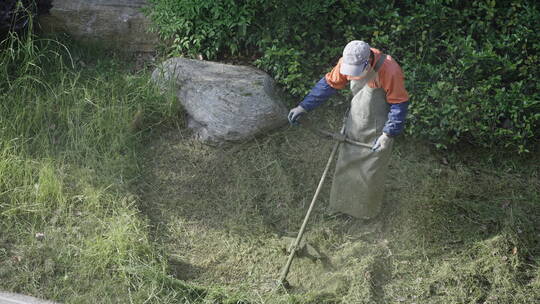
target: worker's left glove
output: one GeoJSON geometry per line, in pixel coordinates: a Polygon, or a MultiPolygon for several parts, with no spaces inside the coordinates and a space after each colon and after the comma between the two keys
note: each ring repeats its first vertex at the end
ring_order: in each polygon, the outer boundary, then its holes
{"type": "Polygon", "coordinates": [[[378,137],[374,144],[372,148],[373,151],[378,151],[385,150],[389,145],[392,139],[392,138],[385,133],[382,133],[382,135],[378,137]]]}
{"type": "Polygon", "coordinates": [[[288,115],[288,120],[290,124],[297,124],[299,117],[305,113],[306,113],[306,111],[302,106],[298,106],[292,109],[291,109],[288,115]]]}

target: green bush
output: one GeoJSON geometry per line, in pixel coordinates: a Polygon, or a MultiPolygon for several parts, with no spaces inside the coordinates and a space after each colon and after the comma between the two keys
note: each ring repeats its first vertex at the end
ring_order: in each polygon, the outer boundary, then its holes
{"type": "Polygon", "coordinates": [[[351,39],[362,39],[398,59],[406,75],[406,84],[412,101],[407,132],[412,135],[425,138],[442,147],[466,141],[482,146],[498,145],[521,152],[527,151],[537,139],[540,125],[539,67],[540,33],[540,11],[534,1],[435,1],[404,1],[383,3],[370,1],[346,0],[306,1],[283,5],[281,1],[248,0],[244,1],[224,0],[215,1],[191,0],[150,0],[152,5],[147,11],[160,35],[169,42],[171,55],[192,56],[202,54],[206,59],[219,60],[234,57],[243,59],[270,73],[291,95],[301,98],[310,88],[338,59],[344,45],[351,39]]]}

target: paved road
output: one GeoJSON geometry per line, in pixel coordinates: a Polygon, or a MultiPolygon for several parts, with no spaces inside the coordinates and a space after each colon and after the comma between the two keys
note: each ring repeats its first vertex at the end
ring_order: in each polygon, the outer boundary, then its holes
{"type": "Polygon", "coordinates": [[[57,304],[57,303],[49,301],[47,301],[32,297],[18,294],[4,292],[0,292],[0,304],[57,304]]]}

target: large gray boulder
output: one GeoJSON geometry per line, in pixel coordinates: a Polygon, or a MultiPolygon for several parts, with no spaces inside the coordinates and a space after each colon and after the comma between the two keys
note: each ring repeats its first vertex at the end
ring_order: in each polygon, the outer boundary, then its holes
{"type": "Polygon", "coordinates": [[[149,52],[154,51],[158,41],[157,34],[149,33],[150,22],[140,10],[147,5],[147,0],[53,0],[50,14],[40,16],[39,23],[44,33],[67,33],[76,39],[82,41],[97,41],[108,47],[112,47],[131,52],[149,52]]]}
{"type": "Polygon", "coordinates": [[[55,304],[54,302],[43,300],[36,298],[24,295],[0,291],[0,304],[55,304]]]}
{"type": "Polygon", "coordinates": [[[229,65],[206,61],[194,60],[182,58],[172,58],[157,67],[152,76],[153,80],[162,87],[173,86],[177,96],[188,114],[188,127],[194,130],[196,136],[200,141],[211,144],[219,144],[230,141],[241,141],[252,138],[257,135],[286,124],[287,109],[283,104],[278,89],[270,76],[263,72],[252,67],[229,65]]]}

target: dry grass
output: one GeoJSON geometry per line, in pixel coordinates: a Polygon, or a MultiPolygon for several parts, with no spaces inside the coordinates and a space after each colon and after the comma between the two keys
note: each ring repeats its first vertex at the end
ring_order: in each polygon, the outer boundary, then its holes
{"type": "MultiPolygon", "coordinates": [[[[534,286],[537,275],[539,246],[537,239],[540,210],[538,168],[527,167],[535,160],[524,161],[515,167],[520,160],[489,159],[492,154],[484,152],[483,159],[470,158],[466,152],[443,155],[430,151],[425,144],[401,138],[395,151],[387,184],[386,206],[380,221],[365,227],[356,222],[324,217],[330,182],[326,184],[308,229],[307,240],[321,252],[323,259],[316,260],[305,257],[295,259],[288,281],[295,287],[287,294],[275,294],[268,291],[268,283],[277,278],[286,258],[280,237],[298,230],[332,144],[300,128],[285,128],[277,132],[238,147],[214,148],[201,145],[191,139],[187,130],[177,129],[161,135],[150,146],[144,167],[145,177],[140,187],[141,208],[149,217],[155,239],[160,243],[171,264],[175,276],[187,282],[222,289],[229,293],[240,293],[251,302],[260,303],[530,303],[530,299],[540,296],[534,286]]],[[[315,114],[317,121],[326,121],[327,128],[337,129],[339,108],[328,108],[315,114]]]]}

